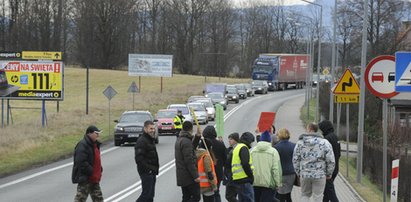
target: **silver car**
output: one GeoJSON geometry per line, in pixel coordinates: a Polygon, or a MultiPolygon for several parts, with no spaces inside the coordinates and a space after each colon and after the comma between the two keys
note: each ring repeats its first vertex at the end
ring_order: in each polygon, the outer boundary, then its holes
{"type": "Polygon", "coordinates": [[[185,121],[188,121],[193,122],[194,120],[191,112],[186,104],[171,104],[169,105],[168,105],[167,109],[174,109],[182,111],[182,115],[184,116],[185,121]]]}
{"type": "Polygon", "coordinates": [[[208,120],[213,120],[211,121],[215,120],[215,117],[216,113],[215,108],[211,99],[212,98],[203,98],[205,99],[196,100],[195,103],[200,103],[204,104],[204,105],[206,108],[208,116],[208,120]]]}
{"type": "Polygon", "coordinates": [[[203,103],[197,103],[193,102],[195,103],[188,103],[187,106],[193,110],[195,115],[197,119],[200,124],[207,124],[208,122],[208,118],[207,111],[203,103]]]}
{"type": "Polygon", "coordinates": [[[222,105],[223,109],[226,110],[227,108],[228,102],[226,98],[225,98],[223,93],[217,92],[213,92],[215,93],[210,93],[209,92],[208,97],[211,98],[214,105],[218,104],[222,105]]]}

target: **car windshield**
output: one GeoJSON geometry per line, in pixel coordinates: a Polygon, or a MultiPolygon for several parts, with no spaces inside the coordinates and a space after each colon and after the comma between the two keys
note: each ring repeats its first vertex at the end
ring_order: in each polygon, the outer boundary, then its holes
{"type": "Polygon", "coordinates": [[[202,104],[191,104],[187,106],[191,107],[194,111],[205,111],[205,110],[202,104]]]}
{"type": "Polygon", "coordinates": [[[178,110],[176,111],[181,110],[182,114],[189,114],[188,109],[187,107],[181,106],[170,106],[169,109],[174,109],[178,110]]]}
{"type": "Polygon", "coordinates": [[[222,99],[223,98],[223,94],[221,93],[211,93],[207,95],[209,96],[208,97],[212,98],[213,99],[222,99]]]}
{"type": "Polygon", "coordinates": [[[128,114],[123,114],[119,122],[124,123],[129,123],[144,122],[151,119],[150,115],[146,114],[130,113],[126,113],[128,114]]]}
{"type": "Polygon", "coordinates": [[[245,86],[241,84],[237,85],[236,86],[237,89],[244,90],[245,88],[245,86]]]}
{"type": "Polygon", "coordinates": [[[176,111],[159,111],[157,114],[157,118],[174,118],[176,114],[176,111]]]}
{"type": "Polygon", "coordinates": [[[245,87],[247,88],[251,88],[251,85],[250,84],[246,84],[245,87]]]}
{"type": "Polygon", "coordinates": [[[251,85],[256,86],[263,86],[263,81],[253,81],[253,84],[251,85]]]}
{"type": "Polygon", "coordinates": [[[198,100],[195,102],[203,103],[207,108],[212,107],[213,107],[213,105],[210,101],[206,100],[198,100]]]}
{"type": "Polygon", "coordinates": [[[235,89],[228,89],[228,93],[231,94],[236,94],[237,93],[235,89]]]}

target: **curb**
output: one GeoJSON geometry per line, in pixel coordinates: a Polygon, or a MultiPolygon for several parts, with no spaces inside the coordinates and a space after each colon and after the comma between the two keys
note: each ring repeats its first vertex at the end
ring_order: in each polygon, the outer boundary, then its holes
{"type": "Polygon", "coordinates": [[[362,202],[366,202],[360,195],[351,185],[341,173],[339,171],[338,175],[342,180],[343,182],[349,189],[357,198],[358,200],[362,202]]]}

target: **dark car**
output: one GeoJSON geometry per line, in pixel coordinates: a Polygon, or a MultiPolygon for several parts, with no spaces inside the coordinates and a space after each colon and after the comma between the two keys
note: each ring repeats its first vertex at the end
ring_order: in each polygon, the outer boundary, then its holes
{"type": "MultiPolygon", "coordinates": [[[[114,134],[114,145],[119,146],[125,143],[135,143],[139,137],[143,134],[144,122],[148,120],[155,122],[158,121],[153,118],[152,114],[148,111],[125,111],[121,116],[119,120],[113,120],[117,123],[115,127],[114,134]]],[[[157,145],[159,141],[158,136],[157,124],[155,124],[156,128],[155,137],[155,142],[157,145]]]]}
{"type": "Polygon", "coordinates": [[[245,99],[247,98],[246,86],[245,88],[244,84],[235,84],[236,89],[237,88],[240,98],[245,99]]]}
{"type": "Polygon", "coordinates": [[[158,132],[159,135],[163,135],[167,134],[174,135],[176,134],[176,129],[174,128],[174,124],[173,120],[177,113],[177,110],[175,109],[160,109],[157,113],[156,115],[158,132]]]}
{"type": "Polygon", "coordinates": [[[213,92],[215,93],[210,93],[209,92],[208,97],[211,98],[214,105],[218,104],[222,105],[223,109],[226,110],[227,108],[228,101],[227,100],[224,96],[223,93],[217,92],[213,92]]]}
{"type": "Polygon", "coordinates": [[[254,89],[253,89],[251,84],[247,83],[245,84],[244,84],[246,88],[247,96],[250,97],[255,95],[255,93],[254,89]]]}
{"type": "Polygon", "coordinates": [[[232,101],[236,103],[239,103],[239,96],[238,92],[236,88],[227,88],[227,93],[225,97],[226,97],[228,101],[232,101]]]}
{"type": "Polygon", "coordinates": [[[253,80],[252,85],[255,91],[255,93],[263,94],[267,94],[268,90],[268,86],[267,81],[263,80],[253,80]]]}

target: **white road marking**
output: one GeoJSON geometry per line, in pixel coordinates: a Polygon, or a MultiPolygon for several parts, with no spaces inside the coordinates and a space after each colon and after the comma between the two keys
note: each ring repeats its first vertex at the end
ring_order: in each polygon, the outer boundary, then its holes
{"type": "MultiPolygon", "coordinates": [[[[19,183],[23,182],[36,177],[52,172],[66,167],[74,165],[73,164],[73,162],[69,163],[68,163],[52,168],[36,173],[33,174],[16,180],[6,183],[7,184],[0,185],[0,189],[13,185],[19,183]]],[[[110,152],[119,148],[120,147],[114,147],[110,148],[101,152],[101,154],[104,154],[110,152]]]]}

